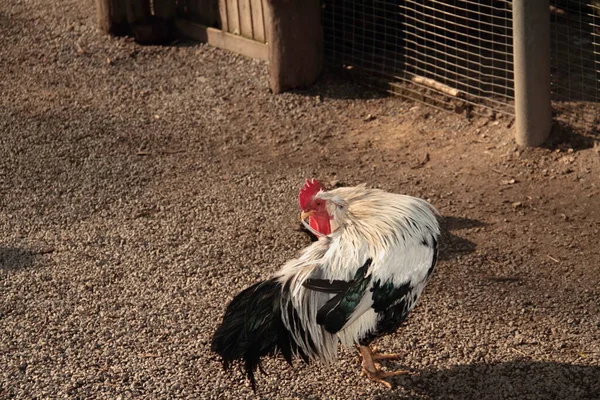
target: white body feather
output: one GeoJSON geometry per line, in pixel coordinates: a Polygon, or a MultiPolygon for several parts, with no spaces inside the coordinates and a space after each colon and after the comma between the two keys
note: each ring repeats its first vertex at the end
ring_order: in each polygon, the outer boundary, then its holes
{"type": "Polygon", "coordinates": [[[290,261],[276,274],[276,278],[289,288],[290,296],[282,296],[282,310],[291,305],[297,312],[298,318],[292,321],[285,312],[282,320],[304,353],[310,357],[328,363],[336,359],[339,341],[346,346],[357,344],[361,338],[375,330],[380,316],[373,310],[372,287],[375,282],[392,282],[396,287],[410,282],[411,290],[407,300],[408,308],[412,309],[425,286],[436,256],[435,244],[440,232],[435,209],[423,200],[359,186],[350,188],[341,188],[326,192],[319,192],[316,197],[328,201],[328,210],[332,218],[332,234],[321,238],[303,251],[299,258],[290,261]],[[367,273],[372,275],[369,285],[360,302],[342,329],[335,334],[331,334],[316,322],[317,311],[335,295],[304,288],[303,283],[309,278],[350,281],[369,258],[373,260],[367,273]]]}

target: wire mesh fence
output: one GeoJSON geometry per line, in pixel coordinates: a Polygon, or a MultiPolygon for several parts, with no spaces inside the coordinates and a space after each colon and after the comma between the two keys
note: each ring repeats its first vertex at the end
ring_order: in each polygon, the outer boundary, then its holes
{"type": "Polygon", "coordinates": [[[511,114],[513,97],[511,6],[509,1],[463,1],[325,0],[323,12],[326,53],[330,62],[357,70],[387,82],[391,91],[404,96],[416,97],[437,107],[454,106],[459,103],[451,100],[456,99],[470,104],[478,109],[483,108],[511,114]]]}
{"type": "MultiPolygon", "coordinates": [[[[327,63],[358,72],[374,85],[383,85],[393,93],[419,100],[441,108],[455,108],[467,105],[472,112],[487,114],[496,112],[513,115],[514,111],[512,1],[506,0],[323,0],[323,20],[327,63]]],[[[560,102],[581,102],[600,103],[599,75],[600,33],[600,0],[553,0],[548,11],[552,21],[552,82],[553,100],[560,102]]],[[[592,126],[599,111],[587,113],[592,126]]]]}
{"type": "Polygon", "coordinates": [[[556,118],[570,124],[574,121],[579,125],[587,129],[591,129],[597,133],[600,128],[600,0],[583,1],[569,0],[553,0],[551,4],[551,53],[552,93],[553,106],[556,112],[556,118]]]}

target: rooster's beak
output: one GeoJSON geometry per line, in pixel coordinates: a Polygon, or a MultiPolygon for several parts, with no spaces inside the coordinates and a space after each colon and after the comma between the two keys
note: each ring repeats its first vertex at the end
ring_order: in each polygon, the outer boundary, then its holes
{"type": "Polygon", "coordinates": [[[307,219],[309,217],[315,214],[315,211],[313,210],[309,211],[303,211],[301,214],[301,221],[303,221],[307,219]]]}

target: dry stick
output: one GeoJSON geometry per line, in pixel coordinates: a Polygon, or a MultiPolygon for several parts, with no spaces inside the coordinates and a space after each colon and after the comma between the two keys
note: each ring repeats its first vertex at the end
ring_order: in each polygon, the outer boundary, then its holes
{"type": "Polygon", "coordinates": [[[455,97],[460,97],[461,91],[439,82],[432,79],[419,76],[413,76],[410,81],[424,85],[437,90],[445,94],[455,97]]]}
{"type": "Polygon", "coordinates": [[[425,77],[416,75],[406,72],[402,73],[404,74],[398,75],[392,75],[393,78],[400,79],[406,81],[411,81],[411,82],[437,90],[447,95],[458,98],[462,96],[462,92],[458,89],[454,88],[430,78],[425,77]]]}
{"type": "Polygon", "coordinates": [[[531,356],[515,348],[512,348],[510,349],[520,354],[525,357],[530,358],[531,358],[531,356]]]}
{"type": "Polygon", "coordinates": [[[511,177],[511,175],[496,169],[492,169],[492,171],[503,175],[506,176],[511,177]]]}

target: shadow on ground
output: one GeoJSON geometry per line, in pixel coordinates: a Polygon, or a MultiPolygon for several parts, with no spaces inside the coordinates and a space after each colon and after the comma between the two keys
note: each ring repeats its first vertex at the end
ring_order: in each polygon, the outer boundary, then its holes
{"type": "Polygon", "coordinates": [[[460,217],[447,216],[443,216],[441,220],[442,236],[441,240],[440,257],[441,260],[446,260],[454,258],[457,254],[466,254],[474,252],[477,246],[474,242],[454,234],[450,231],[457,231],[485,226],[486,224],[478,220],[460,217]]]}
{"type": "Polygon", "coordinates": [[[52,249],[32,250],[16,248],[9,248],[0,246],[0,270],[13,270],[25,268],[32,266],[37,257],[40,255],[49,253],[53,251],[52,249]]]}
{"type": "Polygon", "coordinates": [[[592,130],[589,132],[576,128],[571,124],[555,120],[550,134],[543,147],[552,150],[562,149],[560,150],[572,149],[575,151],[579,151],[592,148],[597,145],[600,141],[597,130],[592,130]]]}
{"type": "MultiPolygon", "coordinates": [[[[409,378],[397,378],[394,383],[399,387],[418,393],[426,398],[437,399],[479,399],[483,400],[504,399],[600,399],[600,366],[590,366],[553,362],[536,362],[525,360],[514,361],[495,364],[480,364],[458,365],[446,370],[432,371],[425,371],[409,378]]],[[[401,399],[405,397],[396,391],[379,397],[381,399],[401,399]]]]}
{"type": "Polygon", "coordinates": [[[313,97],[316,96],[321,96],[326,99],[368,100],[389,97],[389,94],[380,88],[375,88],[362,84],[361,77],[357,74],[353,74],[339,68],[327,68],[323,73],[322,77],[312,86],[302,89],[295,89],[290,92],[313,97]]]}

